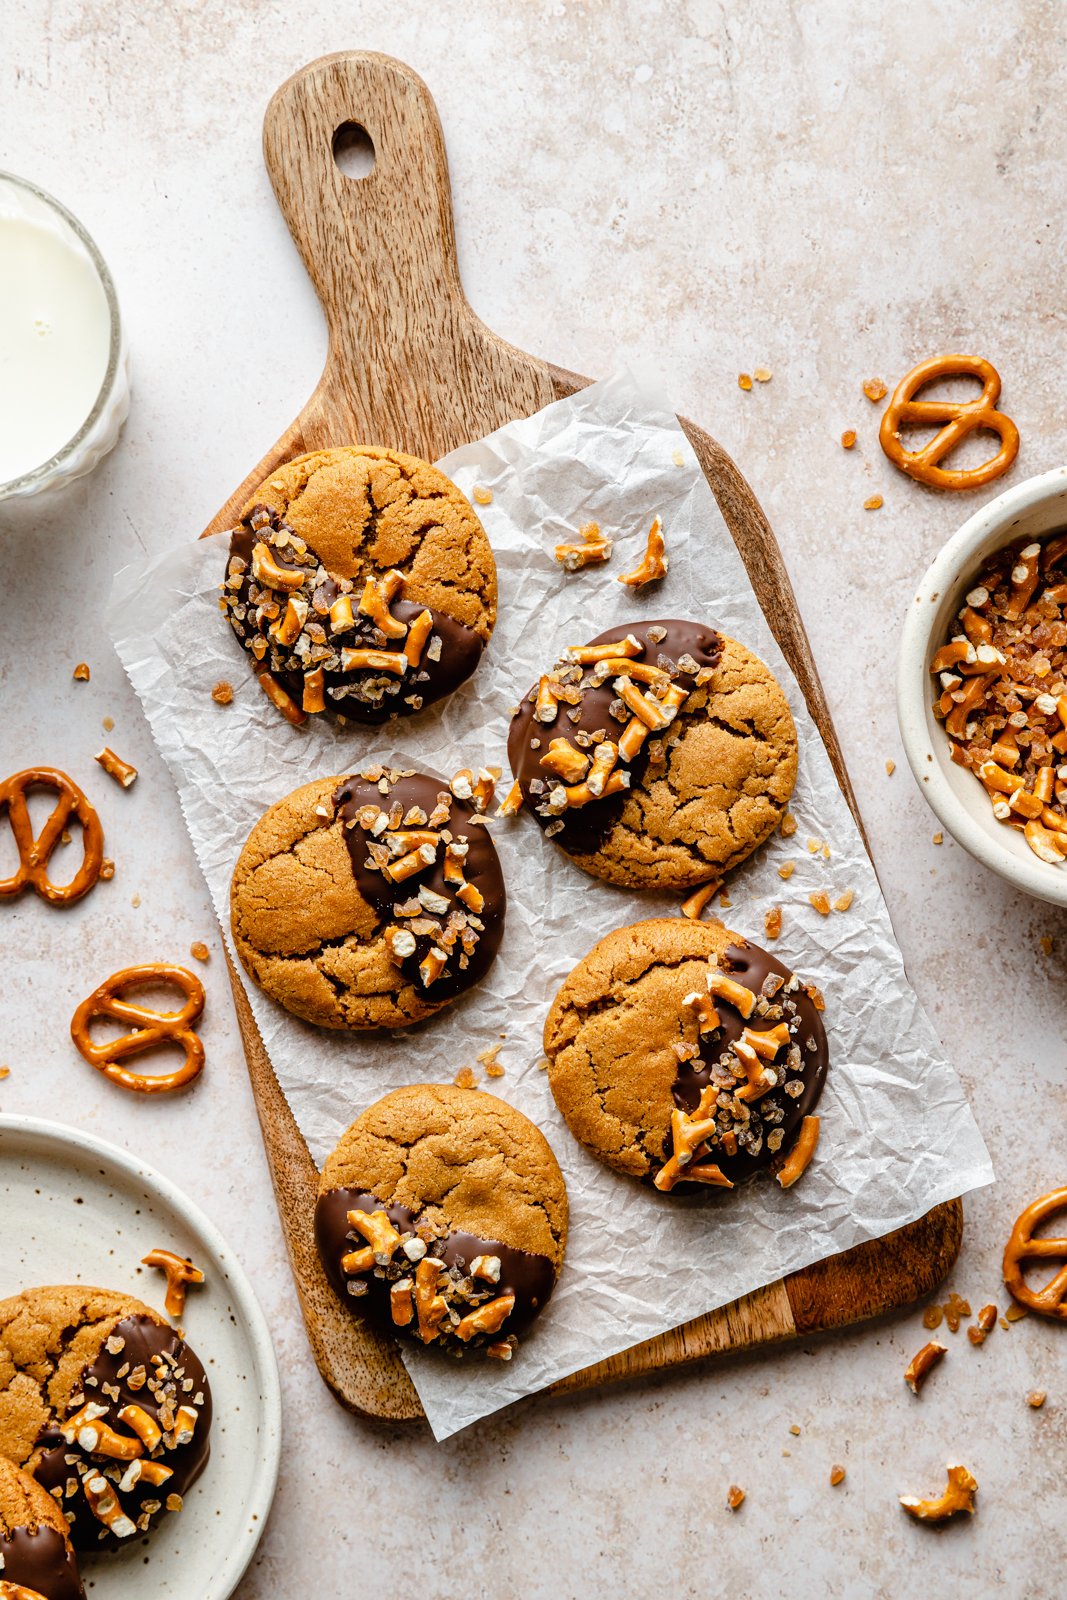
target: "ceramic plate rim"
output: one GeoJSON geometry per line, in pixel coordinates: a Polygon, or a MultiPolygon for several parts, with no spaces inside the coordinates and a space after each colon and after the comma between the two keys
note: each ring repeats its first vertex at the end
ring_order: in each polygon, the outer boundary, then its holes
{"type": "Polygon", "coordinates": [[[217,1227],[177,1185],[150,1164],[87,1131],[47,1119],[15,1113],[0,1113],[0,1158],[6,1135],[24,1136],[50,1147],[53,1151],[74,1150],[80,1156],[87,1155],[151,1190],[157,1197],[181,1215],[191,1231],[200,1235],[214,1257],[223,1265],[234,1308],[246,1330],[252,1351],[263,1407],[263,1450],[257,1454],[249,1488],[248,1509],[257,1516],[254,1528],[233,1545],[218,1570],[222,1585],[201,1600],[228,1600],[247,1571],[264,1532],[278,1485],[281,1457],[282,1413],[279,1369],[267,1322],[247,1275],[217,1227]]]}

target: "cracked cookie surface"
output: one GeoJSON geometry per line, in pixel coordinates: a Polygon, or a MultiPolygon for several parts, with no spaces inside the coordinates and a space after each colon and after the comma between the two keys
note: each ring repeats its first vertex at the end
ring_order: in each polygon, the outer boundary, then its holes
{"type": "MultiPolygon", "coordinates": [[[[768,1064],[780,1063],[782,1082],[743,1106],[760,1138],[740,1142],[718,1130],[709,1137],[707,1154],[731,1183],[741,1181],[789,1153],[803,1121],[818,1101],[828,1064],[825,1034],[814,1001],[799,982],[786,993],[792,974],[781,962],[716,921],[695,921],[680,917],[652,919],[608,933],[572,970],[553,1001],[543,1032],[550,1086],[559,1109],[575,1137],[604,1163],[635,1178],[653,1180],[672,1153],[672,1122],[675,1112],[693,1113],[708,1082],[731,1079],[730,1071],[717,1069],[746,1027],[760,1032],[785,1020],[791,1039],[768,1064]],[[687,996],[709,997],[708,974],[713,967],[759,997],[747,1019],[730,1002],[715,998],[718,1027],[700,1035],[694,1010],[684,1004],[687,996]],[[788,1006],[788,1017],[773,1014],[775,1005],[788,1006]]],[[[723,1117],[724,1128],[735,1129],[735,1119],[723,1117]]],[[[731,1091],[723,1089],[724,1110],[731,1091]]]]}
{"type": "Polygon", "coordinates": [[[414,1085],[392,1092],[366,1110],[345,1133],[324,1166],[316,1212],[316,1235],[325,1270],[343,1302],[402,1334],[455,1349],[499,1345],[489,1351],[507,1360],[516,1340],[548,1300],[563,1262],[567,1232],[567,1195],[560,1168],[543,1134],[521,1112],[487,1092],[446,1085],[414,1085]],[[382,1238],[352,1225],[350,1213],[386,1215],[392,1230],[382,1238]],[[429,1302],[441,1301],[428,1319],[414,1292],[430,1273],[429,1302]],[[473,1315],[494,1325],[464,1329],[463,1318],[473,1315]],[[402,1307],[412,1313],[406,1322],[395,1314],[397,1286],[402,1307]],[[361,1259],[370,1238],[372,1259],[361,1259]]]}
{"type": "Polygon", "coordinates": [[[476,513],[457,487],[433,466],[415,457],[373,446],[351,446],[311,453],[278,467],[253,493],[231,538],[221,605],[242,645],[306,712],[329,710],[360,722],[376,723],[417,712],[455,690],[475,671],[496,619],[497,585],[492,549],[476,513]]]}
{"type": "Polygon", "coordinates": [[[132,1296],[85,1286],[55,1286],[28,1290],[0,1302],[0,1453],[25,1468],[62,1507],[76,1549],[109,1547],[147,1531],[163,1510],[181,1510],[181,1498],[201,1474],[210,1454],[211,1396],[201,1361],[162,1316],[132,1296]]]}
{"type": "Polygon", "coordinates": [[[797,775],[797,734],[783,690],[765,664],[743,645],[697,623],[663,621],[618,626],[565,653],[517,708],[509,733],[508,755],[526,804],[544,831],[584,870],[611,883],[631,888],[685,889],[719,877],[745,859],[769,837],[785,812],[797,775]],[[596,784],[597,747],[615,752],[601,793],[591,798],[585,791],[596,784]],[[619,660],[604,656],[603,647],[613,642],[620,644],[619,660]],[[619,687],[631,672],[632,678],[621,697],[619,687]],[[562,778],[561,761],[572,773],[562,778]]]}
{"type": "Polygon", "coordinates": [[[6,1458],[0,1457],[0,1576],[12,1585],[20,1585],[43,1600],[84,1600],[84,1591],[80,1580],[75,1556],[68,1537],[68,1525],[58,1503],[37,1481],[6,1458]]]}
{"type": "Polygon", "coordinates": [[[269,808],[252,830],[236,864],[231,886],[231,923],[236,949],[249,975],[270,996],[303,1020],[328,1028],[358,1030],[407,1026],[432,1015],[483,977],[498,948],[504,925],[506,893],[496,850],[473,805],[451,796],[447,782],[419,774],[375,767],[365,771],[382,777],[325,778],[303,786],[269,808]],[[405,836],[396,850],[403,852],[415,835],[440,837],[432,861],[393,884],[374,860],[388,864],[388,840],[405,836]],[[450,865],[449,849],[467,847],[461,869],[450,865]],[[410,953],[401,956],[396,930],[409,935],[410,953]]]}

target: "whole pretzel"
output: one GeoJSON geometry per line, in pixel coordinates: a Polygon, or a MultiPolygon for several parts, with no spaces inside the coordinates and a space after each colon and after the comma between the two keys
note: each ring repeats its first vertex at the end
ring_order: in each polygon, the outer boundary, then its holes
{"type": "Polygon", "coordinates": [[[193,1026],[204,1010],[205,990],[197,977],[186,969],[166,963],[150,963],[123,969],[107,979],[77,1008],[71,1023],[71,1037],[82,1056],[113,1082],[126,1089],[148,1094],[166,1093],[186,1085],[198,1076],[204,1065],[205,1049],[193,1026]],[[127,1058],[168,1043],[182,1044],[187,1052],[182,1066],[167,1074],[150,1074],[135,1072],[119,1064],[127,1058]],[[159,1012],[135,1005],[121,998],[125,990],[163,983],[173,984],[186,995],[185,1003],[178,1012],[159,1012]],[[133,1031],[100,1044],[93,1043],[89,1030],[94,1019],[105,1017],[131,1024],[133,1031]]]}
{"type": "Polygon", "coordinates": [[[958,491],[979,487],[1001,476],[1012,465],[1019,448],[1019,432],[1009,417],[994,409],[1002,388],[996,369],[985,359],[957,354],[949,354],[927,358],[906,375],[895,388],[881,421],[879,436],[883,452],[901,470],[918,481],[934,486],[958,491]],[[997,453],[982,465],[968,469],[943,468],[938,464],[958,443],[980,428],[995,432],[1001,440],[997,453]],[[912,397],[931,381],[948,376],[973,376],[983,381],[982,393],[973,401],[917,400],[912,397]],[[907,450],[900,437],[901,424],[940,425],[938,434],[919,450],[907,450]]]}
{"type": "Polygon", "coordinates": [[[1067,1187],[1062,1187],[1036,1200],[1023,1211],[1014,1224],[1003,1258],[1003,1278],[1011,1294],[1016,1301],[1041,1315],[1067,1322],[1067,1238],[1034,1237],[1034,1229],[1057,1211],[1067,1208],[1067,1187]],[[1060,1258],[1064,1263],[1057,1274],[1041,1289],[1033,1290],[1025,1282],[1024,1265],[1029,1259],[1060,1258]]]}
{"type": "Polygon", "coordinates": [[[0,783],[0,812],[6,811],[19,856],[19,865],[13,877],[0,880],[0,898],[13,898],[29,886],[49,904],[62,905],[71,903],[87,893],[99,878],[103,855],[103,831],[97,814],[85,795],[64,772],[48,767],[35,767],[14,774],[0,783]],[[69,885],[59,886],[50,880],[47,872],[48,862],[72,814],[83,828],[83,861],[69,885]],[[51,788],[60,797],[38,836],[34,836],[26,799],[27,790],[38,787],[51,788]]]}

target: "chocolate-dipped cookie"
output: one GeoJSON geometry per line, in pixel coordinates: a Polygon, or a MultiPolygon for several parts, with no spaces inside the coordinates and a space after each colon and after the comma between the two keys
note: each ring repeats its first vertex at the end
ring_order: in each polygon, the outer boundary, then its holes
{"type": "Polygon", "coordinates": [[[38,1482],[11,1462],[0,1456],[0,1600],[4,1600],[6,1583],[12,1600],[23,1600],[23,1596],[35,1596],[42,1600],[86,1600],[75,1557],[68,1535],[68,1526],[60,1505],[38,1482]]]}
{"type": "Polygon", "coordinates": [[[430,1016],[478,982],[492,964],[503,933],[507,896],[497,853],[480,814],[493,784],[490,775],[459,774],[450,783],[412,771],[373,765],[350,777],[325,778],[301,787],[271,807],[253,829],[240,854],[231,884],[231,923],[236,948],[249,975],[269,995],[299,1017],[323,1027],[361,1029],[404,1026],[430,1016]]]}
{"type": "Polygon", "coordinates": [[[358,722],[376,724],[413,714],[454,691],[471,676],[491,635],[496,618],[496,573],[491,547],[474,510],[453,483],[431,465],[414,457],[377,447],[349,446],[304,455],[277,468],[250,498],[232,535],[220,606],[275,700],[280,685],[292,704],[308,713],[334,711],[358,722]]]}
{"type": "Polygon", "coordinates": [[[208,1462],[212,1410],[210,1391],[203,1365],[181,1336],[157,1313],[131,1296],[83,1286],[34,1288],[0,1302],[0,1453],[24,1467],[56,1501],[68,1525],[71,1540],[77,1550],[111,1548],[149,1530],[165,1510],[176,1511],[208,1462]]]}
{"type": "Polygon", "coordinates": [[[565,979],[550,1009],[544,1035],[551,1091],[572,1132],[595,1156],[618,1171],[652,1182],[662,1192],[693,1193],[697,1184],[727,1188],[772,1167],[785,1187],[796,1178],[811,1152],[819,1125],[814,1115],[828,1067],[827,1042],[820,1015],[821,999],[775,957],[716,922],[676,918],[653,919],[614,931],[601,940],[565,979]]]}
{"type": "Polygon", "coordinates": [[[677,620],[620,625],[599,635],[589,644],[568,648],[518,706],[509,731],[508,756],[524,802],[546,834],[588,873],[623,887],[680,890],[720,877],[763,843],[780,821],[796,781],[797,736],[786,698],[770,670],[744,646],[702,624],[677,620]]]}
{"type": "Polygon", "coordinates": [[[505,1361],[549,1299],[562,1265],[567,1233],[567,1199],[563,1176],[544,1136],[524,1115],[489,1093],[450,1086],[420,1085],[398,1089],[371,1106],[351,1125],[324,1166],[315,1216],[316,1240],[326,1274],[343,1303],[385,1329],[456,1355],[476,1350],[505,1361]]]}

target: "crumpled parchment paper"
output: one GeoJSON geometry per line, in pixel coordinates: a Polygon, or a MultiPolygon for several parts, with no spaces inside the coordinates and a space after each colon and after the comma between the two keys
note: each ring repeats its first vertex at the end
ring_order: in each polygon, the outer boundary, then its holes
{"type": "Polygon", "coordinates": [[[991,1163],[959,1082],[907,979],[875,875],[799,689],[767,626],[716,502],[666,400],[625,372],[453,453],[440,464],[469,496],[476,485],[492,491],[492,503],[478,509],[495,550],[500,583],[499,622],[475,678],[443,705],[381,730],[337,726],[320,716],[298,731],[285,724],[265,699],[216,604],[227,553],[224,538],[183,542],[171,553],[118,573],[108,614],[112,636],[177,786],[190,834],[223,927],[229,930],[228,884],[242,842],[267,805],[307,780],[380,760],[448,776],[462,765],[502,765],[507,788],[506,734],[511,709],[563,645],[582,643],[613,623],[653,616],[704,619],[750,646],[771,666],[788,694],[800,736],[800,772],[791,808],[800,824],[794,839],[775,838],[730,878],[728,926],[763,943],[764,911],[782,904],[786,922],[775,953],[824,991],[831,1056],[816,1160],[794,1190],[760,1180],[726,1196],[671,1201],[600,1165],[574,1141],[555,1108],[542,1067],[542,1028],[550,1001],[567,972],[607,930],[651,915],[678,914],[678,898],[616,890],[586,876],[547,841],[529,816],[491,823],[509,889],[507,927],[497,962],[481,986],[420,1027],[382,1036],[323,1032],[303,1024],[247,984],[257,1023],[283,1089],[316,1159],[322,1160],[353,1117],[385,1092],[412,1081],[450,1081],[464,1064],[473,1065],[484,1090],[512,1101],[546,1132],[566,1177],[572,1213],[566,1263],[552,1302],[509,1364],[441,1359],[434,1351],[405,1350],[405,1360],[438,1440],[573,1372],[836,1252],[895,1229],[942,1202],[993,1180],[991,1163]],[[612,565],[566,576],[552,558],[552,547],[592,520],[617,541],[612,565]],[[671,564],[666,581],[636,596],[614,580],[638,560],[653,514],[661,515],[671,564]],[[823,919],[807,903],[810,890],[854,891],[852,909],[823,919]],[[486,1080],[475,1056],[502,1036],[503,1078],[486,1080]],[[219,678],[234,683],[235,701],[222,709],[209,696],[219,678]],[[829,841],[831,860],[808,853],[808,837],[829,841]],[[776,870],[787,858],[797,863],[787,884],[776,870]]]}

